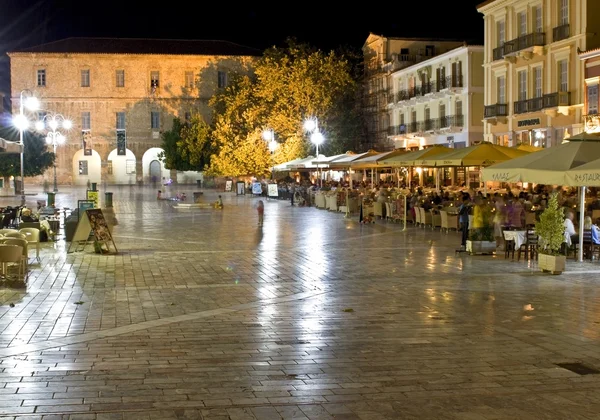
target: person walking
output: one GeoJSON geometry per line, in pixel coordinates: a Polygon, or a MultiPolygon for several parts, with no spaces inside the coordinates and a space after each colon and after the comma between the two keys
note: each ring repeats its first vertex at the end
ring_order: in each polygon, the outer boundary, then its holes
{"type": "Polygon", "coordinates": [[[461,236],[461,246],[460,250],[465,252],[466,248],[466,243],[468,238],[469,226],[469,210],[470,198],[468,194],[464,194],[462,199],[462,203],[459,209],[459,219],[461,230],[462,235],[461,236]]]}
{"type": "Polygon", "coordinates": [[[258,222],[258,226],[263,226],[264,216],[264,204],[262,200],[259,200],[257,204],[258,222]]]}

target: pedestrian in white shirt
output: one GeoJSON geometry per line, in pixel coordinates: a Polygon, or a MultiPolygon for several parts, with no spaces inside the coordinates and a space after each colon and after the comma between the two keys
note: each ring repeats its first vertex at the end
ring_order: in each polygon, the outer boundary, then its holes
{"type": "Polygon", "coordinates": [[[579,237],[575,229],[573,222],[574,216],[574,212],[571,210],[567,210],[565,219],[564,223],[565,229],[565,241],[569,247],[574,243],[579,243],[579,237]]]}

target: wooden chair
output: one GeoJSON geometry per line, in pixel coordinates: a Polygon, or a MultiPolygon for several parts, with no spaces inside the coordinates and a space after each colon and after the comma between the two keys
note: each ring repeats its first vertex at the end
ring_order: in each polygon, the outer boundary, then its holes
{"type": "Polygon", "coordinates": [[[526,260],[530,258],[532,259],[537,259],[538,255],[538,235],[532,230],[527,230],[526,237],[526,241],[519,248],[517,252],[517,261],[520,261],[521,254],[524,253],[524,259],[526,260]]]}
{"type": "Polygon", "coordinates": [[[18,238],[3,237],[5,238],[0,239],[0,243],[8,245],[14,245],[18,246],[22,248],[22,256],[21,263],[23,266],[23,271],[26,272],[28,271],[28,244],[27,240],[18,238]]]}

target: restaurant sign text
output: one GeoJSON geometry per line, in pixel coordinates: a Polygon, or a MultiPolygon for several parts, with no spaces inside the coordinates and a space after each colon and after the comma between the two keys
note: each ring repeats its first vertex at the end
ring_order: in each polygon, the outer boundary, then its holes
{"type": "Polygon", "coordinates": [[[518,121],[518,127],[522,127],[535,125],[539,125],[542,123],[541,122],[540,118],[533,118],[529,119],[523,120],[518,121]]]}
{"type": "Polygon", "coordinates": [[[575,182],[582,183],[594,181],[600,181],[600,173],[587,173],[583,174],[578,174],[574,176],[575,182]]]}

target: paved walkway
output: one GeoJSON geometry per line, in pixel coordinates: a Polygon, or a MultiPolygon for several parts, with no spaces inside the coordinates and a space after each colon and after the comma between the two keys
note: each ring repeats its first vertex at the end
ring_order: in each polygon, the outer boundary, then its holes
{"type": "MultiPolygon", "coordinates": [[[[289,202],[266,200],[264,228],[258,228],[254,197],[223,194],[225,209],[176,209],[171,201],[156,201],[154,188],[112,187],[118,224],[113,231],[119,255],[97,255],[89,251],[65,254],[65,242],[45,243],[40,264],[33,264],[27,289],[0,288],[0,417],[15,419],[188,419],[224,420],[269,419],[465,419],[600,419],[600,374],[578,374],[557,364],[578,363],[600,370],[599,264],[568,262],[568,271],[557,277],[540,273],[534,263],[510,261],[502,257],[455,255],[460,235],[411,227],[402,233],[401,225],[383,222],[364,226],[339,214],[313,208],[290,207],[289,202]]],[[[73,207],[84,189],[66,189],[57,195],[57,205],[73,207]]],[[[216,192],[206,191],[206,201],[216,200],[216,192]]],[[[0,205],[16,203],[13,199],[1,198],[0,205]]],[[[192,187],[181,187],[191,197],[192,187]]]]}

